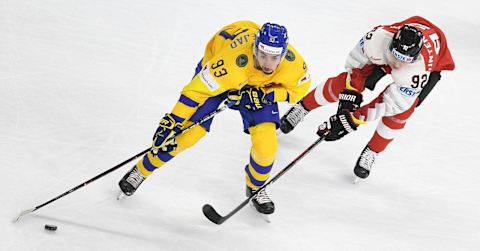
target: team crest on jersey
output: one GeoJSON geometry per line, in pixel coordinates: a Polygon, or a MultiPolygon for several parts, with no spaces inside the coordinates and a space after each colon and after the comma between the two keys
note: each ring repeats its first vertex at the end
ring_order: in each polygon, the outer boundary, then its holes
{"type": "Polygon", "coordinates": [[[237,66],[241,67],[245,67],[246,66],[248,62],[248,57],[244,54],[239,55],[236,59],[236,62],[237,66]]]}
{"type": "Polygon", "coordinates": [[[287,52],[285,58],[289,61],[294,61],[295,59],[295,55],[291,50],[287,50],[287,52]]]}

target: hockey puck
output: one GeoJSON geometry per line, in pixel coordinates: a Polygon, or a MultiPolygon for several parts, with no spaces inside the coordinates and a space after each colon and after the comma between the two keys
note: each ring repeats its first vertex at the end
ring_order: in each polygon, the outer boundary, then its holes
{"type": "Polygon", "coordinates": [[[45,229],[51,231],[56,231],[57,230],[57,226],[53,225],[47,225],[49,224],[45,225],[45,229]]]}

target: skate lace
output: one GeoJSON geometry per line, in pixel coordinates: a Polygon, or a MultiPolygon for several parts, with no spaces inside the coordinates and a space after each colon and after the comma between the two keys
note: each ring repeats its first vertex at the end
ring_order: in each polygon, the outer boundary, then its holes
{"type": "Polygon", "coordinates": [[[136,167],[130,174],[128,178],[125,180],[129,183],[135,188],[139,188],[137,187],[142,183],[145,178],[138,170],[136,167]]]}
{"type": "Polygon", "coordinates": [[[255,198],[259,204],[262,204],[272,202],[272,201],[266,193],[265,189],[263,189],[259,192],[258,193],[255,198]]]}
{"type": "Polygon", "coordinates": [[[359,164],[361,167],[366,169],[370,171],[372,166],[374,163],[378,154],[379,153],[377,153],[373,151],[368,148],[367,148],[362,152],[359,164]]]}
{"type": "Polygon", "coordinates": [[[290,111],[288,113],[286,117],[287,121],[293,126],[295,127],[299,122],[303,121],[303,119],[308,112],[301,104],[295,103],[297,104],[294,104],[290,111]]]}

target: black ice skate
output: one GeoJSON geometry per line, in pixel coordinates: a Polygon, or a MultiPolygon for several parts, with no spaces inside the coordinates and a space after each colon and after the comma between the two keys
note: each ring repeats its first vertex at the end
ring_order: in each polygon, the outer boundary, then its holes
{"type": "Polygon", "coordinates": [[[367,146],[366,146],[359,157],[354,168],[354,172],[356,176],[354,183],[358,182],[359,178],[364,179],[368,177],[372,168],[372,166],[374,163],[378,155],[378,153],[373,151],[367,146]]]}
{"type": "Polygon", "coordinates": [[[140,185],[146,178],[138,169],[136,165],[119,181],[119,186],[122,192],[120,194],[117,199],[121,199],[124,195],[131,196],[137,190],[140,185]]]}
{"type": "MultiPolygon", "coordinates": [[[[272,201],[267,194],[265,190],[266,189],[262,189],[257,195],[253,197],[251,201],[253,206],[258,212],[264,216],[266,216],[264,218],[267,222],[271,222],[270,221],[269,215],[273,214],[275,209],[274,203],[272,201]]],[[[246,196],[249,197],[254,193],[256,192],[256,190],[251,188],[248,186],[246,186],[246,196]]]]}
{"type": "Polygon", "coordinates": [[[280,128],[283,133],[286,134],[292,131],[295,127],[295,126],[299,124],[308,113],[309,112],[303,105],[303,100],[301,100],[295,104],[282,116],[280,124],[280,128]]]}

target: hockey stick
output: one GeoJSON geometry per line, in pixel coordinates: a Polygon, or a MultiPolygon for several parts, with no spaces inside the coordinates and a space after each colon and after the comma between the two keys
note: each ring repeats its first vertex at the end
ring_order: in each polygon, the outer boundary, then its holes
{"type": "MultiPolygon", "coordinates": [[[[151,150],[151,148],[148,148],[139,153],[134,156],[111,168],[81,184],[73,188],[50,200],[44,203],[33,208],[22,211],[14,220],[14,223],[20,220],[20,218],[27,214],[31,213],[59,199],[79,189],[100,178],[118,169],[128,163],[136,159],[151,150]]],[[[183,129],[177,135],[183,134],[191,129],[195,126],[204,122],[213,117],[227,108],[233,105],[233,103],[228,103],[225,101],[224,105],[212,112],[207,115],[198,121],[194,123],[183,129]]]]}
{"type": "Polygon", "coordinates": [[[219,225],[227,220],[248,204],[250,200],[254,197],[262,190],[273,183],[277,180],[297,163],[301,159],[306,155],[324,139],[325,135],[321,136],[303,152],[298,156],[289,164],[284,168],[268,182],[261,187],[251,195],[233,210],[225,216],[221,216],[210,204],[205,204],[202,209],[205,216],[212,222],[219,225]]]}

